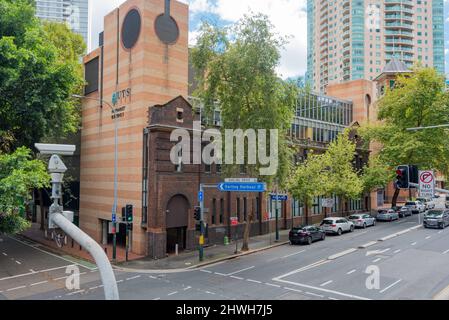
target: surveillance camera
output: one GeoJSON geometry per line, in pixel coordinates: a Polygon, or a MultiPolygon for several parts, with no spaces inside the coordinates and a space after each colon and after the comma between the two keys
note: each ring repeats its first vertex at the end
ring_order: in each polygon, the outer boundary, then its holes
{"type": "Polygon", "coordinates": [[[51,144],[44,144],[36,143],[35,146],[39,151],[42,154],[49,154],[53,155],[54,154],[70,156],[73,155],[76,149],[76,146],[74,145],[51,144]]]}

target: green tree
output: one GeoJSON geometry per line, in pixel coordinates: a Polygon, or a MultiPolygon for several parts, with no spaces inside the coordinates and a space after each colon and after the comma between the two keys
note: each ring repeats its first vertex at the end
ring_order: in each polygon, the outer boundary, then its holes
{"type": "Polygon", "coordinates": [[[47,138],[62,136],[76,131],[79,127],[79,101],[71,100],[71,94],[80,92],[83,82],[82,72],[80,72],[80,54],[86,47],[64,26],[60,26],[55,23],[41,23],[35,16],[34,2],[26,0],[0,0],[0,135],[9,138],[0,140],[0,146],[3,151],[12,150],[20,146],[26,146],[30,147],[37,141],[47,138]]]}
{"type": "MultiPolygon", "coordinates": [[[[449,123],[449,94],[445,89],[444,77],[432,68],[424,68],[417,66],[409,76],[398,76],[393,90],[388,89],[379,102],[378,116],[380,123],[366,126],[362,128],[361,133],[367,143],[376,142],[382,144],[379,153],[379,159],[385,166],[392,168],[402,164],[414,164],[423,169],[433,169],[441,171],[446,176],[449,172],[449,132],[444,129],[435,129],[412,132],[405,129],[409,128],[445,124],[449,123]]],[[[400,190],[396,190],[392,203],[395,207],[400,190]]]]}
{"type": "MultiPolygon", "coordinates": [[[[291,169],[291,158],[292,154],[286,137],[286,132],[290,127],[297,100],[298,89],[296,85],[282,80],[276,75],[276,69],[280,61],[280,50],[285,44],[287,39],[276,34],[267,16],[259,14],[244,17],[233,26],[221,28],[205,23],[201,26],[196,46],[191,51],[192,62],[198,76],[199,85],[196,94],[204,102],[206,114],[211,114],[218,102],[221,111],[222,123],[222,129],[240,129],[244,131],[248,129],[278,129],[279,153],[279,165],[276,175],[270,176],[262,176],[258,173],[261,167],[266,167],[258,161],[253,165],[245,165],[245,170],[250,176],[258,177],[270,185],[277,178],[281,186],[285,186],[286,179],[291,169]]],[[[242,250],[248,250],[249,228],[254,214],[249,214],[246,221],[242,250]]],[[[225,164],[223,168],[224,174],[228,176],[241,172],[241,166],[225,164]]],[[[266,150],[270,150],[269,141],[267,141],[266,150]]],[[[249,154],[245,154],[246,160],[249,154]]]]}
{"type": "Polygon", "coordinates": [[[326,193],[325,187],[328,183],[327,165],[325,164],[323,155],[309,154],[308,158],[297,166],[290,178],[288,184],[288,191],[295,199],[300,201],[303,205],[305,210],[306,224],[309,224],[309,208],[315,197],[321,196],[326,193]]]}
{"type": "Polygon", "coordinates": [[[12,234],[20,232],[29,227],[29,222],[26,220],[25,211],[26,202],[30,199],[30,191],[34,188],[41,188],[49,186],[49,176],[46,170],[45,164],[41,161],[32,159],[31,151],[25,147],[21,147],[11,154],[4,154],[0,152],[0,232],[12,234]]]}
{"type": "Polygon", "coordinates": [[[328,177],[324,179],[325,183],[323,183],[324,194],[328,196],[334,195],[339,198],[339,210],[342,214],[344,210],[343,204],[345,199],[357,199],[361,194],[363,190],[363,184],[361,179],[353,164],[354,157],[356,154],[356,145],[349,137],[349,130],[345,130],[344,132],[338,135],[337,139],[330,143],[330,144],[323,156],[323,164],[326,168],[323,175],[328,177]]]}

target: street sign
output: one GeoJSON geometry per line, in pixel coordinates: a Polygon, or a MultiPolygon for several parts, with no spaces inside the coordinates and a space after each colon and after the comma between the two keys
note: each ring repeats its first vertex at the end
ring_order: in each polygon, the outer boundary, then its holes
{"type": "Polygon", "coordinates": [[[223,183],[219,183],[218,188],[220,191],[227,192],[265,192],[266,190],[266,184],[264,183],[256,183],[252,182],[248,183],[232,182],[227,182],[223,183]]]}
{"type": "Polygon", "coordinates": [[[112,222],[115,223],[117,222],[116,214],[113,214],[112,217],[112,222]]]}
{"type": "Polygon", "coordinates": [[[276,194],[270,194],[270,196],[271,200],[276,201],[276,200],[279,201],[287,201],[288,199],[288,195],[284,194],[278,194],[276,197],[276,194]]]}
{"type": "Polygon", "coordinates": [[[236,182],[243,183],[247,182],[254,183],[258,182],[258,179],[256,178],[229,178],[225,179],[225,182],[236,182]]]}
{"type": "Polygon", "coordinates": [[[425,198],[433,198],[435,193],[435,178],[434,173],[435,172],[427,170],[429,171],[419,171],[419,193],[420,197],[425,198]]]}
{"type": "Polygon", "coordinates": [[[322,207],[327,208],[333,208],[335,204],[335,203],[334,199],[330,198],[324,198],[326,199],[322,199],[322,207]]]}
{"type": "Polygon", "coordinates": [[[204,197],[204,195],[203,191],[199,191],[198,196],[198,200],[199,202],[203,201],[204,197]]]}
{"type": "Polygon", "coordinates": [[[238,225],[238,218],[236,217],[232,217],[230,218],[231,222],[231,226],[235,226],[238,225]]]}

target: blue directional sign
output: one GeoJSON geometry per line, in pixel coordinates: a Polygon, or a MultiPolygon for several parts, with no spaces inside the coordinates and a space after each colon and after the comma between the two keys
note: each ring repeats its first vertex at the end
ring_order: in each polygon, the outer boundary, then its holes
{"type": "Polygon", "coordinates": [[[247,182],[249,183],[231,182],[225,182],[227,183],[222,183],[218,185],[218,189],[221,191],[226,192],[265,192],[266,190],[266,184],[264,183],[255,183],[247,182]]]}
{"type": "Polygon", "coordinates": [[[277,200],[276,198],[276,194],[270,194],[270,196],[271,200],[276,201],[276,200],[279,201],[287,201],[288,199],[288,195],[284,194],[278,194],[277,196],[277,200]]]}
{"type": "Polygon", "coordinates": [[[199,202],[203,201],[204,197],[204,195],[203,191],[199,191],[198,196],[198,201],[201,201],[199,202]]]}
{"type": "Polygon", "coordinates": [[[112,217],[112,222],[115,223],[117,222],[116,218],[116,214],[113,214],[112,217]]]}

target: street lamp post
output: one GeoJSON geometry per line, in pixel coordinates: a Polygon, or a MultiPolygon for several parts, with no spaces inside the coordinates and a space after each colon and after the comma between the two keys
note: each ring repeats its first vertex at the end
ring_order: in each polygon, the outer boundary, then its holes
{"type": "Polygon", "coordinates": [[[117,200],[118,186],[118,118],[116,113],[116,109],[108,102],[102,99],[89,97],[78,95],[72,95],[72,97],[82,99],[86,99],[98,101],[101,103],[104,103],[110,107],[113,115],[115,131],[114,136],[114,197],[112,210],[113,236],[113,248],[112,261],[115,262],[116,260],[116,245],[117,239],[116,235],[117,221],[117,206],[118,198],[117,200]]]}

